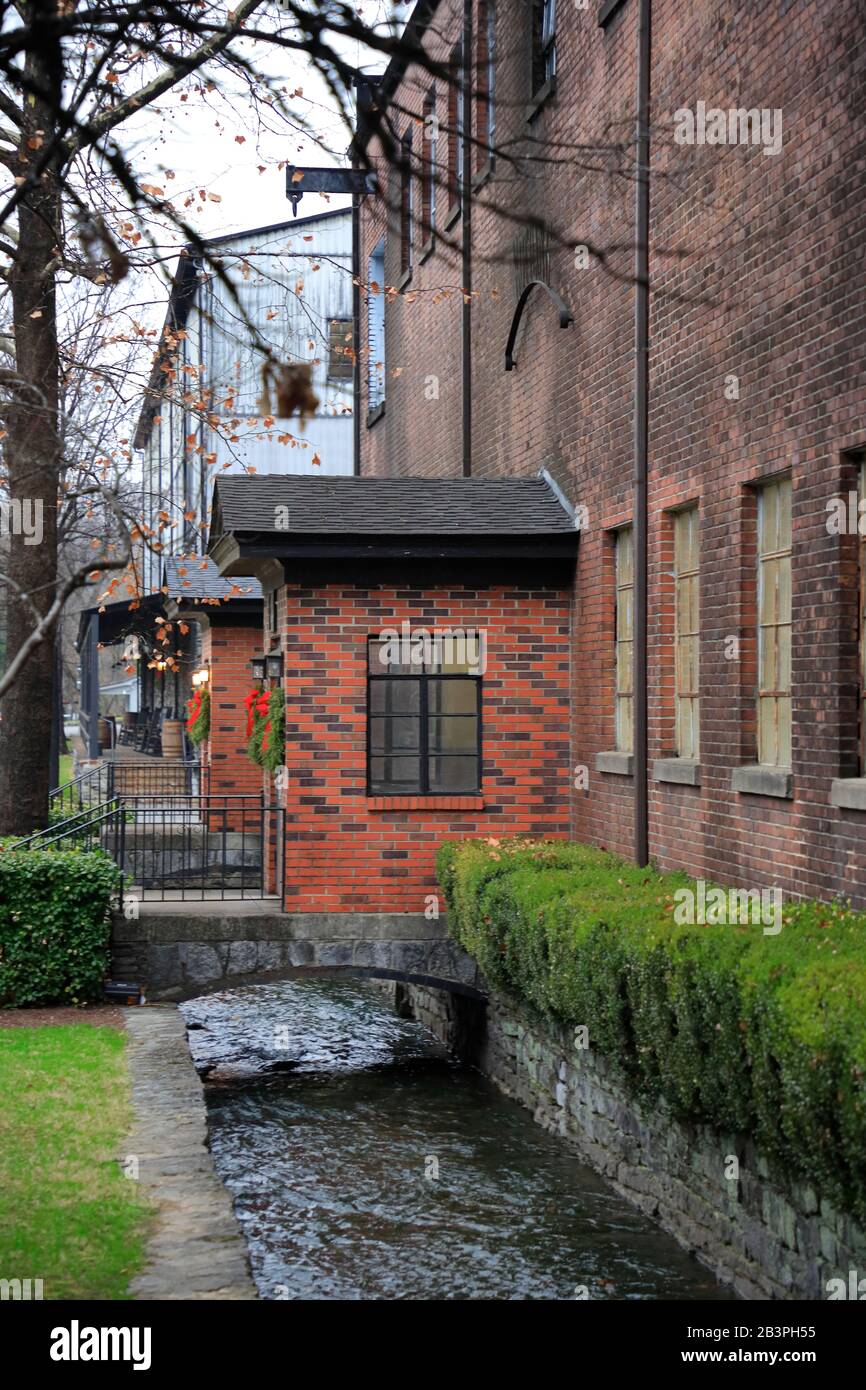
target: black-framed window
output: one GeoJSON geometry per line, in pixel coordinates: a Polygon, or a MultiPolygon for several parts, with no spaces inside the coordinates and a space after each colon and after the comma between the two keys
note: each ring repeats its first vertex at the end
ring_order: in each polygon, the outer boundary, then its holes
{"type": "Polygon", "coordinates": [[[451,650],[434,642],[424,651],[401,651],[399,641],[381,636],[368,638],[368,793],[372,795],[457,795],[478,793],[481,786],[481,676],[473,672],[472,642],[451,650]]]}
{"type": "Polygon", "coordinates": [[[532,87],[532,95],[536,94],[555,78],[556,72],[556,0],[532,0],[532,71],[531,75],[532,87]]]}

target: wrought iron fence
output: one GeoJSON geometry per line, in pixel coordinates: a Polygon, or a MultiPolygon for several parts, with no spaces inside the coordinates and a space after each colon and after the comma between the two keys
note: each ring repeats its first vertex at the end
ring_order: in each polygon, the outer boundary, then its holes
{"type": "Polygon", "coordinates": [[[276,897],[282,900],[282,872],[285,811],[265,803],[263,795],[214,795],[176,791],[150,792],[125,791],[90,806],[84,806],[13,845],[12,849],[99,849],[111,855],[124,875],[121,903],[128,912],[135,901],[243,900],[276,897]]]}

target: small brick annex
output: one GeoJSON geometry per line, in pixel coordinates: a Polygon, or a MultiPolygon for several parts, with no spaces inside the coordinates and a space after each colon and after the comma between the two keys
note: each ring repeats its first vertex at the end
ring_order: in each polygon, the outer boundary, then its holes
{"type": "Polygon", "coordinates": [[[425,912],[437,890],[434,856],[442,839],[520,834],[567,839],[569,830],[570,597],[567,586],[493,579],[471,584],[441,577],[436,584],[419,577],[401,582],[361,585],[333,582],[310,587],[284,585],[278,599],[280,645],[284,655],[286,714],[286,785],[285,908],[294,912],[425,912]],[[469,796],[368,796],[367,791],[367,637],[408,621],[414,629],[465,628],[486,633],[487,662],[482,681],[482,792],[469,796]]]}
{"type": "MultiPolygon", "coordinates": [[[[437,849],[442,840],[522,834],[566,839],[570,830],[573,579],[579,537],[574,515],[546,474],[522,480],[388,480],[265,475],[216,482],[210,554],[222,577],[256,573],[266,593],[263,651],[282,655],[285,732],[284,768],[270,783],[269,803],[284,808],[283,907],[293,914],[435,913],[437,849]],[[421,795],[427,785],[427,737],[447,712],[428,708],[418,685],[416,774],[389,769],[387,784],[367,768],[372,733],[369,643],[399,633],[483,637],[478,668],[469,673],[481,686],[469,757],[481,755],[470,776],[421,795]],[[290,517],[291,529],[275,526],[277,508],[290,517]],[[448,785],[471,788],[471,794],[447,792],[448,785]]],[[[401,733],[392,731],[387,757],[400,760],[401,733]]],[[[417,674],[402,656],[395,670],[412,680],[417,674]]],[[[468,675],[458,661],[453,679],[468,675]]],[[[430,680],[450,679],[434,670],[430,680]]]]}

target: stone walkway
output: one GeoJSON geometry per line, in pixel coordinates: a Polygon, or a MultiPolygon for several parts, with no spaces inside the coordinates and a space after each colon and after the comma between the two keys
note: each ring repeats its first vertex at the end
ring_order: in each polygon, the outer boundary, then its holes
{"type": "Polygon", "coordinates": [[[228,1191],[218,1177],[206,1144],[206,1113],[201,1084],[189,1056],[184,1021],[175,1006],[147,1007],[124,1009],[135,1120],[121,1158],[137,1157],[142,1188],[157,1210],[147,1249],[147,1266],[131,1285],[132,1297],[142,1300],[252,1300],[258,1296],[250,1275],[247,1252],[228,1191]]]}

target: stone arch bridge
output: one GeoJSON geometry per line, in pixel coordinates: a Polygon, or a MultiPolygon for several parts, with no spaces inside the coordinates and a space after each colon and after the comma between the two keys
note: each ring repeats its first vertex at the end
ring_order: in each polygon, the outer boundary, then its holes
{"type": "Polygon", "coordinates": [[[137,919],[115,918],[112,933],[112,972],[115,979],[137,982],[149,1001],[179,1001],[210,992],[283,978],[355,976],[416,984],[480,1000],[488,996],[476,962],[448,936],[444,918],[430,922],[421,914],[383,913],[281,913],[267,900],[239,901],[142,902],[137,919]]]}

